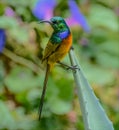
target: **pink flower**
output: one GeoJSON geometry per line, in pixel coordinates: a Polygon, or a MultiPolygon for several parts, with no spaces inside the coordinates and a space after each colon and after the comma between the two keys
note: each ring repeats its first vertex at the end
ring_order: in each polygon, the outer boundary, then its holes
{"type": "Polygon", "coordinates": [[[70,11],[71,15],[68,19],[67,17],[67,22],[69,26],[79,25],[83,28],[85,32],[90,32],[90,28],[84,16],[81,12],[79,8],[74,0],[69,0],[68,4],[69,4],[70,11]]]}
{"type": "Polygon", "coordinates": [[[35,17],[37,17],[39,19],[51,19],[49,18],[53,17],[53,11],[55,7],[57,2],[55,1],[57,0],[38,0],[34,8],[33,7],[33,11],[32,11],[35,17]]]}

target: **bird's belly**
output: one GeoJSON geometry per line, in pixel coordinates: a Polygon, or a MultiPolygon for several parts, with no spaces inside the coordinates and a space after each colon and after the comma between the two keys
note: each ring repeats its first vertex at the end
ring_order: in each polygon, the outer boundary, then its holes
{"type": "Polygon", "coordinates": [[[53,53],[48,59],[48,61],[54,63],[59,61],[63,58],[65,58],[63,57],[67,54],[71,47],[72,43],[72,38],[71,34],[65,39],[64,39],[59,47],[56,52],[53,53]]]}
{"type": "Polygon", "coordinates": [[[59,53],[64,56],[67,54],[71,47],[72,43],[72,38],[71,33],[67,38],[62,41],[61,45],[58,50],[59,53]]]}

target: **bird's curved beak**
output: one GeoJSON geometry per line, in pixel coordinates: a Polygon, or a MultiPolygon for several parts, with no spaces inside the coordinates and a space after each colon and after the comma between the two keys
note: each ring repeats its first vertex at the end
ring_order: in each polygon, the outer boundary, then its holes
{"type": "Polygon", "coordinates": [[[47,20],[43,20],[38,23],[45,23],[43,22],[49,23],[52,27],[52,22],[51,22],[47,20]]]}

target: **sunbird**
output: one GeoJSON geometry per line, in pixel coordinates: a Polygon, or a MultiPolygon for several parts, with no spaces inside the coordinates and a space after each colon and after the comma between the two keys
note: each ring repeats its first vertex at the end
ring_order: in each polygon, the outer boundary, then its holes
{"type": "Polygon", "coordinates": [[[63,18],[58,16],[54,16],[56,17],[52,17],[49,21],[47,20],[40,21],[40,23],[41,23],[45,22],[50,24],[53,29],[53,32],[49,40],[49,42],[48,42],[44,51],[42,62],[46,62],[46,72],[44,82],[43,89],[40,102],[39,111],[39,119],[40,121],[41,115],[44,99],[48,78],[49,73],[52,69],[54,67],[55,63],[59,63],[63,65],[60,61],[62,60],[69,51],[72,45],[72,35],[70,30],[68,26],[63,18]]]}

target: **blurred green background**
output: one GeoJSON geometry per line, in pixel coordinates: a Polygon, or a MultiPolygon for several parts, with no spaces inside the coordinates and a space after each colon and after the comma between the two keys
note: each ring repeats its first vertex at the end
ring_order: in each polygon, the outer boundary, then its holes
{"type": "MultiPolygon", "coordinates": [[[[52,30],[50,26],[45,24],[38,24],[38,19],[34,15],[32,11],[37,0],[26,1],[22,0],[18,1],[14,0],[0,0],[0,28],[5,30],[6,36],[6,40],[5,47],[0,55],[0,130],[38,130],[36,129],[44,130],[83,130],[84,128],[81,113],[79,109],[79,103],[77,97],[77,92],[75,88],[75,85],[71,71],[68,71],[56,65],[49,77],[48,85],[42,115],[42,119],[40,123],[37,121],[38,115],[38,109],[43,83],[45,72],[45,67],[41,63],[42,54],[45,47],[51,34],[52,30]]],[[[87,78],[94,90],[96,95],[99,99],[109,118],[110,118],[114,125],[115,130],[119,130],[119,0],[77,0],[76,2],[87,21],[91,29],[90,33],[86,33],[79,25],[73,26],[75,25],[70,26],[73,36],[73,44],[77,56],[87,78]]],[[[57,0],[57,4],[53,10],[54,15],[58,15],[66,18],[70,16],[70,13],[67,1],[57,0]]],[[[68,56],[62,61],[65,63],[70,64],[68,56]]]]}

